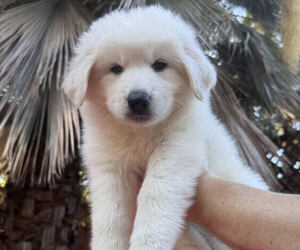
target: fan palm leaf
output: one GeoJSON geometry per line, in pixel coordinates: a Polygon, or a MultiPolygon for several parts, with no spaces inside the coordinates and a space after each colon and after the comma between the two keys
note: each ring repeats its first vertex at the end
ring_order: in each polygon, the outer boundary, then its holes
{"type": "Polygon", "coordinates": [[[239,6],[245,8],[252,16],[254,21],[259,23],[269,31],[274,31],[279,29],[280,23],[280,14],[279,1],[275,0],[228,0],[229,3],[233,5],[233,7],[239,6]]]}
{"type": "Polygon", "coordinates": [[[76,138],[79,138],[79,123],[77,111],[60,89],[61,80],[70,58],[77,38],[88,26],[91,18],[83,6],[75,1],[39,1],[22,5],[8,10],[0,15],[0,85],[1,91],[0,109],[7,111],[2,113],[1,128],[9,127],[7,143],[3,154],[5,158],[12,181],[19,182],[30,172],[32,182],[51,182],[55,174],[59,173],[68,159],[68,155],[76,153],[76,138]]]}

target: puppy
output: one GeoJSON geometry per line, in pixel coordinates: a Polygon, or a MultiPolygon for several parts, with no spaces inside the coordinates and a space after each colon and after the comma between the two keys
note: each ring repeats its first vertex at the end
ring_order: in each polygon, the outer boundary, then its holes
{"type": "MultiPolygon", "coordinates": [[[[177,240],[185,224],[184,219],[187,210],[191,205],[199,175],[205,169],[225,179],[247,184],[257,188],[268,189],[262,178],[244,164],[231,137],[213,114],[210,107],[209,92],[216,82],[216,71],[200,48],[193,28],[178,16],[169,11],[158,6],[132,9],[128,11],[115,11],[95,21],[87,32],[82,35],[68,73],[63,84],[66,93],[80,109],[83,122],[83,142],[82,155],[89,175],[92,209],[92,250],[170,250],[174,248],[177,240]]],[[[226,247],[220,243],[220,249],[226,247]]]]}

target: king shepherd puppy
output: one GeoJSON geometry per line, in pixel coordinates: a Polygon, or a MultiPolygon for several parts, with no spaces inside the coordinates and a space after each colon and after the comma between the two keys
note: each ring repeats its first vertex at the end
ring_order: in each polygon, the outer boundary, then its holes
{"type": "Polygon", "coordinates": [[[211,111],[209,90],[216,84],[216,71],[199,46],[194,29],[177,15],[158,6],[151,6],[128,10],[115,11],[95,21],[87,32],[82,35],[80,39],[63,86],[66,93],[79,108],[83,121],[83,139],[82,154],[89,178],[92,214],[92,250],[172,250],[186,227],[185,240],[178,244],[178,249],[228,249],[225,245],[194,225],[186,224],[184,220],[187,210],[191,205],[199,176],[205,169],[222,178],[262,189],[267,189],[265,182],[244,163],[239,155],[233,139],[211,111]]]}

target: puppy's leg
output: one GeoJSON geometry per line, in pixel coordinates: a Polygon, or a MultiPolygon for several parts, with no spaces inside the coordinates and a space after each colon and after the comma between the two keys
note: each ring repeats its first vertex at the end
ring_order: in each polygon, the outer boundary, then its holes
{"type": "Polygon", "coordinates": [[[197,181],[197,177],[201,174],[201,165],[204,166],[198,157],[199,155],[191,154],[184,148],[174,150],[174,148],[168,152],[157,152],[151,157],[143,184],[138,196],[138,202],[137,211],[130,243],[130,250],[170,250],[174,248],[176,241],[179,236],[180,232],[184,225],[184,217],[188,208],[191,204],[191,199],[194,194],[197,181]]]}
{"type": "Polygon", "coordinates": [[[137,178],[132,174],[125,173],[117,170],[110,170],[98,168],[90,172],[90,186],[92,206],[92,237],[91,248],[94,250],[128,250],[131,231],[134,218],[135,207],[135,203],[138,186],[137,178]]]}

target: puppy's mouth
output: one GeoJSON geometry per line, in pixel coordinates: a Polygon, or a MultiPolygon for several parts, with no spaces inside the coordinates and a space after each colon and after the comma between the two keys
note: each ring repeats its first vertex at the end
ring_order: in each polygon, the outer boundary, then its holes
{"type": "Polygon", "coordinates": [[[139,123],[143,123],[149,121],[150,121],[152,116],[149,114],[133,114],[129,113],[128,115],[127,113],[127,120],[128,120],[139,123]]]}

